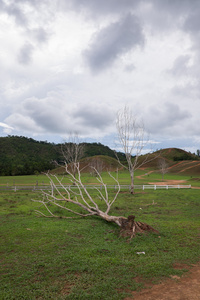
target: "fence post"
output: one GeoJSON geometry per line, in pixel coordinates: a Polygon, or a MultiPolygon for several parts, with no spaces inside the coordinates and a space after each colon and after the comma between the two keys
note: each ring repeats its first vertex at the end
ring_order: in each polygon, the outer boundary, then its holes
{"type": "Polygon", "coordinates": [[[154,190],[156,190],[156,185],[154,185],[154,190]]]}
{"type": "Polygon", "coordinates": [[[143,186],[143,191],[145,188],[143,184],[143,186]]]}

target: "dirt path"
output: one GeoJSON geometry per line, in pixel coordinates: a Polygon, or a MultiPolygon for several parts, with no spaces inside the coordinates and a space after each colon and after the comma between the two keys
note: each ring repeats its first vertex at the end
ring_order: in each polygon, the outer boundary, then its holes
{"type": "Polygon", "coordinates": [[[186,180],[166,180],[162,182],[148,182],[148,184],[155,185],[180,185],[186,183],[186,180]]]}
{"type": "Polygon", "coordinates": [[[172,165],[173,166],[171,166],[167,168],[168,170],[172,169],[172,168],[177,166],[184,163],[182,162],[184,161],[181,161],[177,163],[172,165]]]}
{"type": "Polygon", "coordinates": [[[176,276],[172,276],[171,278],[164,281],[159,284],[153,285],[152,288],[145,289],[140,292],[133,292],[131,297],[125,298],[125,300],[133,300],[131,299],[140,300],[200,300],[200,262],[192,267],[189,272],[188,272],[181,277],[176,276]]]}
{"type": "MultiPolygon", "coordinates": [[[[193,165],[191,166],[190,166],[180,171],[179,173],[183,172],[194,167],[193,165]]],[[[200,162],[198,165],[197,163],[195,167],[200,166],[200,162]]],[[[194,162],[195,162],[195,161],[194,160],[194,162]]]]}
{"type": "Polygon", "coordinates": [[[143,179],[144,177],[145,176],[146,176],[154,172],[155,171],[150,171],[147,173],[139,176],[135,176],[139,179],[143,179]]]}

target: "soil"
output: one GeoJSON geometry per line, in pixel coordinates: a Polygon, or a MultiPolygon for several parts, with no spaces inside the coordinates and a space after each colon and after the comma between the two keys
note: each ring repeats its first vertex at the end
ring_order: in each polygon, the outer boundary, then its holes
{"type": "Polygon", "coordinates": [[[125,298],[124,300],[133,300],[131,299],[140,300],[200,300],[200,262],[195,265],[186,273],[180,277],[178,276],[172,276],[169,279],[165,280],[159,284],[155,284],[150,289],[149,287],[139,292],[132,292],[132,297],[125,298]]]}

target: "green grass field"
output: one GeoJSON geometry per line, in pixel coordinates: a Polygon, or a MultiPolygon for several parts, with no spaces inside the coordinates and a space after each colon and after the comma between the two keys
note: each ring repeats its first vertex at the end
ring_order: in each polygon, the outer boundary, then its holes
{"type": "MultiPolygon", "coordinates": [[[[41,186],[50,183],[46,175],[29,175],[27,176],[0,176],[0,186],[27,185],[37,185],[41,186]]],[[[162,182],[162,174],[155,172],[149,173],[150,169],[146,169],[144,170],[137,170],[135,173],[135,184],[147,184],[150,182],[162,182]],[[142,176],[142,178],[139,177],[142,176]]],[[[195,186],[200,186],[200,175],[199,177],[195,175],[194,176],[190,175],[180,174],[168,173],[164,175],[164,180],[186,180],[185,184],[191,184],[195,186]]],[[[118,177],[120,184],[130,184],[130,177],[128,171],[118,171],[118,176],[116,172],[112,172],[112,176],[113,175],[118,177]]],[[[95,177],[87,173],[83,173],[82,179],[85,184],[93,184],[98,182],[95,177]]],[[[107,172],[102,172],[102,176],[104,180],[107,184],[114,184],[114,182],[107,172]]],[[[64,176],[58,175],[59,179],[63,178],[62,179],[64,183],[69,183],[68,176],[64,176]]]]}
{"type": "MultiPolygon", "coordinates": [[[[126,217],[131,214],[136,215],[136,220],[144,222],[159,230],[160,234],[138,235],[129,242],[125,238],[119,237],[119,226],[109,223],[97,217],[66,219],[58,219],[37,217],[34,210],[40,208],[40,204],[31,201],[31,199],[38,199],[42,196],[37,192],[4,191],[0,192],[1,241],[0,249],[1,255],[1,284],[0,299],[119,299],[123,299],[133,291],[143,289],[146,281],[152,284],[172,275],[180,275],[187,271],[187,267],[199,261],[200,253],[200,191],[195,189],[180,190],[148,190],[144,192],[138,190],[135,195],[131,195],[127,192],[121,192],[117,200],[112,207],[110,214],[115,215],[121,215],[126,217]],[[183,263],[185,267],[181,270],[173,267],[178,263],[183,263]],[[137,252],[145,252],[145,254],[137,254],[137,252]]],[[[12,184],[13,180],[18,184],[48,183],[46,177],[41,176],[0,177],[0,184],[12,184]]],[[[153,174],[136,180],[138,185],[154,180],[161,181],[161,174],[153,174]]],[[[177,176],[170,174],[166,174],[165,179],[178,179],[183,178],[189,182],[193,182],[191,176],[177,176]]],[[[127,173],[119,173],[120,184],[128,183],[127,173]]],[[[88,175],[84,177],[87,183],[93,183],[94,177],[88,175]]],[[[146,171],[139,171],[137,175],[143,175],[146,171]]],[[[196,186],[200,186],[199,181],[195,181],[196,186]]]]}

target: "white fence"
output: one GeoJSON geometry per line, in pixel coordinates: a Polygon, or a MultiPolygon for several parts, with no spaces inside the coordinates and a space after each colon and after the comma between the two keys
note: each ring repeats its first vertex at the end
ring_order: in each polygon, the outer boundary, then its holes
{"type": "MultiPolygon", "coordinates": [[[[40,186],[41,185],[29,186],[16,185],[14,186],[0,186],[0,191],[3,190],[11,191],[15,191],[15,192],[20,190],[22,191],[29,190],[33,191],[46,190],[50,190],[52,186],[48,185],[40,186]]],[[[148,189],[156,190],[165,189],[165,190],[172,189],[190,189],[191,187],[191,185],[135,185],[134,188],[135,189],[145,190],[148,189]]],[[[98,188],[99,189],[103,189],[103,186],[101,185],[86,185],[84,186],[88,189],[94,189],[98,188]]],[[[120,189],[123,190],[130,190],[130,185],[120,185],[120,189]]],[[[107,188],[116,190],[119,187],[116,185],[107,185],[107,188]]],[[[69,189],[73,189],[77,187],[73,185],[72,185],[65,185],[65,188],[69,189]]],[[[62,187],[61,186],[57,186],[58,189],[62,189],[62,187]]]]}
{"type": "Polygon", "coordinates": [[[155,189],[153,190],[162,189],[180,189],[184,188],[189,189],[191,188],[191,185],[143,185],[141,186],[135,186],[135,189],[138,189],[136,188],[140,189],[142,188],[143,190],[148,189],[155,189]]]}

